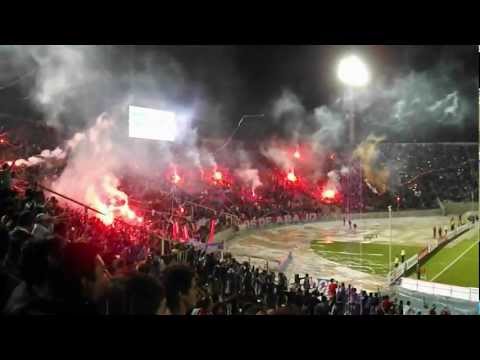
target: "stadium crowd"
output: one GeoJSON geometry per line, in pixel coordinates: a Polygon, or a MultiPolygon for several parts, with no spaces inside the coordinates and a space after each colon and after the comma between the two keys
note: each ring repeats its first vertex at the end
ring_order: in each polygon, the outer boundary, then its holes
{"type": "Polygon", "coordinates": [[[415,314],[408,304],[392,301],[386,296],[359,291],[350,285],[339,284],[332,279],[328,282],[315,282],[307,274],[302,278],[297,275],[291,283],[284,274],[253,267],[248,262],[239,263],[231,255],[184,243],[177,243],[167,249],[161,249],[157,237],[141,226],[135,226],[120,222],[108,227],[93,216],[86,219],[81,211],[60,206],[54,197],[46,198],[43,192],[33,185],[22,195],[7,188],[1,190],[0,258],[2,262],[0,280],[0,306],[5,314],[119,314],[232,315],[373,315],[415,314]]]}
{"type": "MultiPolygon", "coordinates": [[[[12,167],[3,163],[0,178],[0,306],[4,314],[52,314],[75,313],[116,314],[184,314],[249,315],[264,314],[345,315],[374,315],[419,314],[409,304],[390,300],[389,296],[359,291],[351,285],[339,284],[333,279],[327,282],[315,282],[306,273],[302,278],[298,275],[290,282],[285,275],[236,261],[230,254],[219,251],[209,251],[207,244],[214,223],[216,232],[246,220],[295,212],[325,214],[329,208],[296,191],[289,191],[277,181],[268,182],[254,194],[229,186],[213,186],[196,195],[176,191],[168,193],[126,180],[121,183],[126,192],[142,206],[143,223],[133,225],[118,219],[111,225],[106,225],[92,214],[87,217],[81,208],[71,208],[54,197],[48,197],[34,182],[61,171],[61,167],[30,167],[23,175],[23,188],[13,186],[12,167]],[[200,246],[187,244],[187,240],[195,240],[200,246]]],[[[420,198],[425,208],[433,206],[433,199],[440,194],[442,199],[469,200],[470,182],[473,190],[478,177],[474,172],[462,171],[455,176],[445,175],[445,182],[433,182],[427,175],[417,181],[417,187],[402,199],[401,208],[417,208],[420,198]],[[466,188],[459,192],[457,188],[458,176],[466,176],[466,188]]],[[[426,152],[424,157],[412,157],[405,171],[414,175],[424,170],[433,155],[426,152]]],[[[433,168],[463,159],[464,148],[453,153],[446,152],[435,155],[439,164],[431,164],[433,168]]],[[[377,208],[384,209],[378,200],[382,198],[372,193],[363,183],[365,199],[356,203],[375,204],[369,197],[377,199],[377,208]]],[[[435,314],[437,309],[433,308],[421,312],[435,314]]]]}
{"type": "Polygon", "coordinates": [[[467,202],[472,201],[472,193],[474,199],[478,202],[478,145],[472,144],[413,143],[409,144],[381,144],[379,150],[383,165],[390,164],[396,171],[398,175],[397,184],[403,184],[398,194],[400,198],[399,207],[403,209],[430,209],[438,207],[437,198],[443,201],[467,202]]]}

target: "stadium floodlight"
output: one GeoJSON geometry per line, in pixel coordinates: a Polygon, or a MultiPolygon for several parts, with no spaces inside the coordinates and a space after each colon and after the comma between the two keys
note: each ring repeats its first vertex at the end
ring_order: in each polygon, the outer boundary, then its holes
{"type": "Polygon", "coordinates": [[[369,83],[370,79],[370,75],[366,65],[360,58],[354,55],[351,55],[346,57],[341,60],[338,66],[338,76],[341,81],[345,84],[352,87],[364,87],[369,83]]]}

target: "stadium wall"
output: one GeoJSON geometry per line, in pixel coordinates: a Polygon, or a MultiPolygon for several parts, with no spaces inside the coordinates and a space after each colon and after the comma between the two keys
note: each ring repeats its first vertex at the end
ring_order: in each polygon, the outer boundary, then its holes
{"type": "Polygon", "coordinates": [[[452,215],[452,214],[456,215],[463,214],[472,210],[477,211],[479,210],[479,203],[477,202],[461,202],[443,201],[443,204],[445,208],[445,215],[452,215]]]}
{"type": "MultiPolygon", "coordinates": [[[[313,223],[332,221],[339,221],[343,219],[343,214],[325,214],[320,216],[320,218],[316,218],[312,221],[306,221],[304,216],[300,216],[296,222],[293,216],[291,216],[291,220],[279,224],[275,222],[275,216],[270,217],[260,218],[255,221],[256,225],[252,226],[250,221],[239,225],[240,231],[248,229],[267,228],[292,225],[292,224],[313,223]]],[[[392,213],[392,216],[396,218],[403,217],[423,217],[442,216],[442,209],[433,209],[431,210],[411,210],[397,211],[392,213]]],[[[370,212],[368,213],[352,213],[351,216],[355,219],[384,219],[389,217],[388,212],[370,212]]],[[[296,215],[293,212],[292,215],[296,215]]]]}
{"type": "MultiPolygon", "coordinates": [[[[414,210],[392,211],[392,217],[425,217],[438,216],[442,216],[442,209],[433,209],[429,210],[414,210]]],[[[389,216],[388,212],[373,212],[369,213],[358,213],[352,214],[353,217],[361,219],[389,218],[387,217],[389,216]]]]}
{"type": "Polygon", "coordinates": [[[478,288],[468,288],[456,287],[440,284],[410,279],[402,279],[401,285],[394,287],[392,295],[405,303],[409,300],[413,308],[418,311],[423,311],[425,306],[429,307],[434,304],[437,305],[437,311],[441,311],[442,307],[448,307],[453,315],[478,315],[478,288]]]}
{"type": "MultiPolygon", "coordinates": [[[[266,229],[277,228],[294,225],[300,225],[310,223],[319,223],[329,221],[342,221],[343,215],[334,214],[329,216],[322,216],[321,219],[314,221],[293,222],[281,224],[271,223],[267,225],[255,226],[251,227],[241,224],[235,228],[229,228],[220,232],[215,235],[214,244],[224,243],[224,250],[228,252],[228,248],[229,242],[234,241],[239,236],[255,232],[261,229],[266,229]]],[[[440,216],[442,215],[442,209],[435,209],[433,210],[410,210],[394,212],[394,217],[417,217],[440,216]]],[[[372,212],[374,213],[352,214],[356,219],[360,218],[364,219],[371,218],[388,218],[388,212],[372,212]]],[[[292,259],[287,258],[278,260],[280,271],[284,270],[292,259]]],[[[419,255],[415,255],[416,258],[412,267],[416,264],[419,255]]],[[[413,259],[410,259],[406,262],[412,262],[413,259]]],[[[402,272],[399,277],[404,273],[402,272]]]]}
{"type": "MultiPolygon", "coordinates": [[[[441,207],[437,209],[419,210],[410,210],[392,211],[392,217],[422,217],[441,216],[443,215],[441,207]]],[[[358,219],[367,219],[388,218],[390,214],[386,211],[384,212],[376,212],[354,213],[351,214],[352,217],[358,219]]],[[[332,215],[323,215],[321,219],[317,222],[339,220],[343,219],[343,214],[336,214],[332,215]]]]}

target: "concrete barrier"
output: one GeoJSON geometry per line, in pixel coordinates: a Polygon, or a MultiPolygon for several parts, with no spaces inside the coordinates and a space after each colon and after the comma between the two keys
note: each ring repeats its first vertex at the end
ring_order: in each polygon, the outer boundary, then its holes
{"type": "Polygon", "coordinates": [[[445,214],[446,216],[451,215],[457,215],[462,214],[462,215],[472,210],[478,212],[479,208],[479,203],[477,202],[454,202],[446,200],[443,203],[443,204],[445,208],[445,214]]]}

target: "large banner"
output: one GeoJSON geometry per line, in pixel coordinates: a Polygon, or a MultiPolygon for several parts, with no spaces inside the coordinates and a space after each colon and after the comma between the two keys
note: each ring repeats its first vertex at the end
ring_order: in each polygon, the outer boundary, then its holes
{"type": "Polygon", "coordinates": [[[296,213],[284,215],[272,216],[263,217],[258,219],[248,220],[239,225],[239,227],[241,230],[253,228],[260,228],[273,225],[279,225],[300,223],[313,222],[320,220],[321,216],[320,214],[315,213],[296,213]]]}

